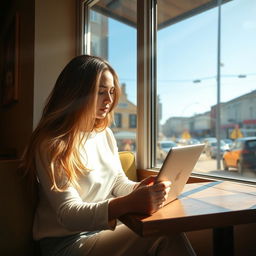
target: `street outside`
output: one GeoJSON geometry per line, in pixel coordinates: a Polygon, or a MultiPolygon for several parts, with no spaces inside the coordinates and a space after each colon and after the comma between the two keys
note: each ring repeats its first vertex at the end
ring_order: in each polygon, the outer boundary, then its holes
{"type": "Polygon", "coordinates": [[[229,168],[229,171],[225,171],[223,170],[222,161],[221,162],[221,170],[217,170],[217,163],[216,159],[212,159],[208,157],[203,153],[202,153],[194,169],[195,174],[196,173],[200,173],[205,175],[207,174],[215,176],[219,176],[227,178],[231,178],[243,180],[250,180],[255,182],[256,180],[256,171],[246,171],[242,174],[238,173],[237,169],[233,168],[229,168]]]}

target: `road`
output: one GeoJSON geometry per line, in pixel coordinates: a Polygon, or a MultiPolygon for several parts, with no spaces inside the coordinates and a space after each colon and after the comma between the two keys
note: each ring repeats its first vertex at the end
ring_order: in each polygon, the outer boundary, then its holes
{"type": "Polygon", "coordinates": [[[205,154],[202,154],[196,165],[194,169],[194,172],[199,173],[213,175],[217,176],[221,176],[229,178],[233,178],[237,179],[248,180],[248,179],[255,182],[256,180],[256,172],[248,171],[244,172],[242,175],[237,172],[237,169],[231,167],[229,171],[225,171],[223,170],[222,161],[221,164],[221,170],[217,170],[217,163],[216,159],[212,159],[208,158],[205,154]]]}
{"type": "MultiPolygon", "coordinates": [[[[237,179],[247,181],[256,182],[256,171],[246,171],[245,170],[243,174],[238,173],[237,169],[233,168],[229,168],[229,171],[224,171],[221,160],[221,168],[219,171],[217,168],[217,163],[216,159],[212,159],[206,156],[206,154],[202,153],[195,167],[193,172],[196,173],[205,175],[209,174],[208,175],[220,177],[233,179],[237,179]]],[[[163,160],[158,160],[157,163],[157,167],[161,167],[163,160]]]]}

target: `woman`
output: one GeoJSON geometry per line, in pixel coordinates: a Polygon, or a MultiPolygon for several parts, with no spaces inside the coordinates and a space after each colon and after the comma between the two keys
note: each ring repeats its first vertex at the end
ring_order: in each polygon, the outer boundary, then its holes
{"type": "Polygon", "coordinates": [[[169,182],[154,183],[154,177],[150,177],[139,183],[129,181],[122,170],[114,137],[108,126],[112,120],[113,110],[117,104],[120,92],[118,78],[114,70],[106,61],[94,56],[84,55],[76,57],[70,61],[61,73],[57,80],[54,88],[49,97],[38,126],[33,133],[31,141],[24,155],[23,164],[31,178],[38,180],[39,200],[35,215],[33,230],[34,239],[39,241],[42,255],[165,255],[192,255],[188,243],[181,234],[174,237],[146,238],[139,237],[123,225],[116,225],[117,218],[124,214],[131,213],[151,214],[159,209],[165,200],[170,186],[169,182]]]}

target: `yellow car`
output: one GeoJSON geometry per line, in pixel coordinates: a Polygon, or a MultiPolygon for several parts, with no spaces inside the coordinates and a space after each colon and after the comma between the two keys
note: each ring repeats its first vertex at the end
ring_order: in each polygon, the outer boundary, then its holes
{"type": "Polygon", "coordinates": [[[224,170],[228,170],[230,166],[231,167],[237,168],[238,172],[242,174],[244,170],[248,169],[251,170],[256,171],[256,137],[243,137],[245,138],[240,138],[236,140],[235,141],[232,145],[230,149],[225,152],[223,156],[223,164],[224,170]]]}

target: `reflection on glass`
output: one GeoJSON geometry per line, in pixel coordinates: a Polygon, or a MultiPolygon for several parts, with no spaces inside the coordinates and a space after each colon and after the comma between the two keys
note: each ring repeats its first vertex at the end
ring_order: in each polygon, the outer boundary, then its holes
{"type": "Polygon", "coordinates": [[[137,15],[136,10],[137,4],[135,0],[111,1],[101,0],[91,7],[89,11],[90,23],[90,54],[102,57],[108,60],[115,70],[117,71],[121,85],[122,93],[117,109],[115,111],[115,120],[111,127],[117,141],[119,150],[126,150],[135,152],[136,148],[137,109],[136,94],[137,79],[136,76],[136,58],[137,54],[136,43],[137,24],[136,17],[137,15]]]}
{"type": "Polygon", "coordinates": [[[240,148],[239,154],[235,151],[233,145],[243,140],[246,146],[247,137],[256,136],[256,72],[254,63],[256,56],[256,36],[255,32],[256,26],[256,2],[248,0],[239,0],[229,1],[221,6],[221,43],[220,122],[220,143],[221,170],[216,170],[216,142],[217,66],[217,39],[218,11],[216,5],[204,10],[198,6],[193,6],[193,2],[186,6],[179,2],[179,7],[172,5],[173,0],[165,1],[158,0],[157,83],[158,102],[161,113],[159,121],[159,130],[156,148],[156,166],[160,167],[164,159],[160,158],[162,150],[159,145],[164,142],[174,142],[177,146],[204,142],[206,146],[193,172],[242,179],[256,179],[256,153],[255,148],[245,150],[240,148]]]}

